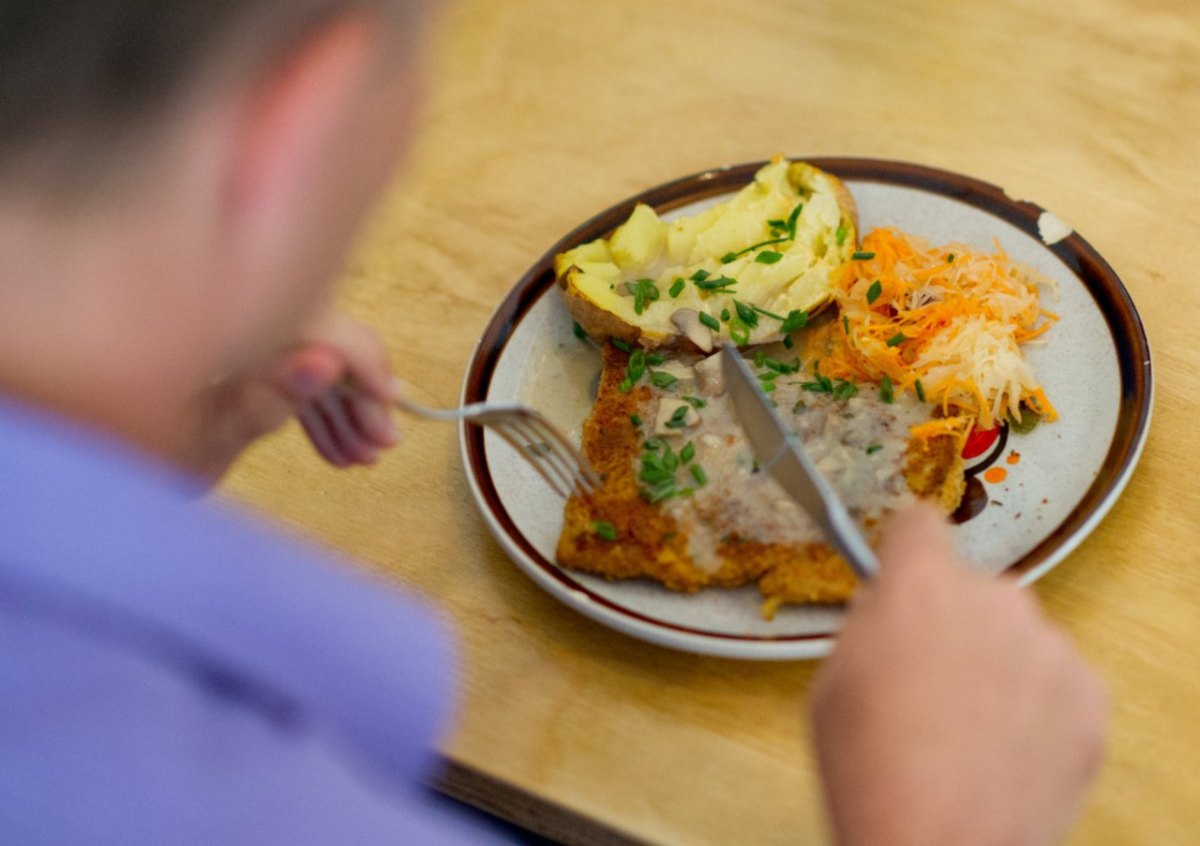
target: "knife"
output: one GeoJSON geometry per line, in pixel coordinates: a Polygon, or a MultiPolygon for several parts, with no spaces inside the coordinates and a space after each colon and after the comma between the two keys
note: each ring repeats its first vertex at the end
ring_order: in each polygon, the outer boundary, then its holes
{"type": "Polygon", "coordinates": [[[722,375],[734,409],[761,468],[769,473],[795,501],[799,503],[821,528],[829,542],[863,581],[872,578],[879,568],[876,557],[836,492],[811,462],[798,438],[785,427],[776,410],[769,405],[757,379],[732,342],[722,344],[722,375]]]}

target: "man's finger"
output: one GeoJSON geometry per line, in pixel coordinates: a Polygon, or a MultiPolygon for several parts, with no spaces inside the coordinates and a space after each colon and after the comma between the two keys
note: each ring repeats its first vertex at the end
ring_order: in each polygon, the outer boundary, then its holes
{"type": "Polygon", "coordinates": [[[307,436],[320,455],[331,464],[340,468],[348,467],[353,463],[342,449],[333,434],[329,424],[314,404],[301,411],[298,416],[302,426],[307,436]]]}

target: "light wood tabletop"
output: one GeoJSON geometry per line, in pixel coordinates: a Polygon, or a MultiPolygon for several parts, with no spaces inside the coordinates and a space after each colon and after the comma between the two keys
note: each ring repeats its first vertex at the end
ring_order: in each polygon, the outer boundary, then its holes
{"type": "MultiPolygon", "coordinates": [[[[492,310],[520,277],[559,237],[597,212],[640,190],[705,168],[771,156],[862,156],[911,161],[972,175],[1047,207],[1073,226],[1116,268],[1142,314],[1154,356],[1156,399],[1149,443],[1123,497],[1089,538],[1034,588],[1045,608],[1104,676],[1114,700],[1110,742],[1102,774],[1069,842],[1081,844],[1193,844],[1200,829],[1200,475],[1189,466],[1200,445],[1200,345],[1198,339],[1200,148],[1200,7],[1191,0],[982,1],[780,0],[463,0],[448,7],[430,40],[429,89],[421,134],[348,265],[341,298],[348,311],[378,329],[419,401],[454,405],[469,357],[492,310]]],[[[382,577],[428,597],[452,619],[461,638],[460,708],[442,748],[448,762],[447,789],[564,842],[647,842],[669,844],[816,844],[828,838],[804,715],[815,662],[753,663],[704,657],[653,647],[592,623],[541,591],[510,562],[489,534],[468,492],[454,427],[405,420],[406,441],[375,468],[343,472],[323,467],[294,426],[254,448],[225,483],[224,492],[342,551],[382,577]]]]}

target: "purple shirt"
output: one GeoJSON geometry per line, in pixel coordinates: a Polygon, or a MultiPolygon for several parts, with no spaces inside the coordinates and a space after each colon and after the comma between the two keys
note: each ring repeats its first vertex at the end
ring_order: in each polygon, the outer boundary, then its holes
{"type": "Polygon", "coordinates": [[[421,844],[490,842],[494,834],[480,821],[453,813],[423,785],[436,761],[432,749],[449,708],[453,658],[446,631],[427,607],[363,576],[314,549],[265,529],[226,508],[199,500],[193,483],[93,433],[0,400],[0,842],[18,844],[421,844]]]}

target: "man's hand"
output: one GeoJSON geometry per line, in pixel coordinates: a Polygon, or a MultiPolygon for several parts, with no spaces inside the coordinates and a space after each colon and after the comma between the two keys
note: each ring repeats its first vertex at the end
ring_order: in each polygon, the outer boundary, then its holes
{"type": "Polygon", "coordinates": [[[863,587],[848,614],[834,651],[813,683],[811,717],[831,821],[840,844],[976,844],[1050,844],[1065,835],[1102,760],[1107,698],[1096,675],[1084,665],[1067,640],[1042,617],[1031,596],[1008,580],[982,577],[955,562],[943,518],[924,506],[892,521],[880,551],[881,571],[875,583],[863,587]]]}
{"type": "Polygon", "coordinates": [[[278,427],[295,415],[317,450],[328,462],[339,467],[374,463],[380,451],[395,445],[399,437],[389,409],[398,389],[382,344],[372,330],[342,315],[330,314],[308,329],[297,345],[258,369],[220,380],[198,398],[190,435],[175,457],[180,465],[201,477],[215,482],[249,444],[278,427]]]}

